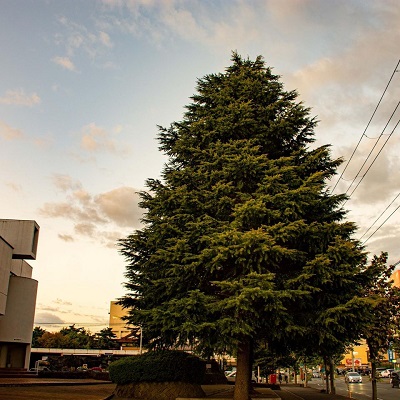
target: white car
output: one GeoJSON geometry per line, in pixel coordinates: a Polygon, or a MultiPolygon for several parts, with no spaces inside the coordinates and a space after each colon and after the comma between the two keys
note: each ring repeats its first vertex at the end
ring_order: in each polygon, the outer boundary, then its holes
{"type": "Polygon", "coordinates": [[[360,374],[356,372],[348,372],[345,377],[345,382],[348,383],[362,383],[362,378],[360,374]]]}
{"type": "Polygon", "coordinates": [[[387,369],[385,370],[380,372],[380,376],[384,378],[390,378],[391,374],[394,370],[395,369],[387,369]]]}
{"type": "MultiPolygon", "coordinates": [[[[235,382],[236,378],[236,374],[237,372],[238,371],[234,370],[230,372],[229,371],[226,375],[226,379],[227,377],[228,382],[235,382]]],[[[257,378],[254,372],[253,371],[251,380],[254,384],[255,383],[257,382],[257,378]]]]}

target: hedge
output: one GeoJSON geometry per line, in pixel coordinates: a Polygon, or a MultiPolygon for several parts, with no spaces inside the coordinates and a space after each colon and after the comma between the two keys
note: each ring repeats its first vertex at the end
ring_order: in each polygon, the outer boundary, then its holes
{"type": "Polygon", "coordinates": [[[205,371],[205,363],[197,357],[182,351],[168,350],[154,351],[148,352],[142,355],[123,358],[110,364],[109,369],[110,378],[114,383],[121,384],[140,382],[184,382],[202,384],[205,371]]]}

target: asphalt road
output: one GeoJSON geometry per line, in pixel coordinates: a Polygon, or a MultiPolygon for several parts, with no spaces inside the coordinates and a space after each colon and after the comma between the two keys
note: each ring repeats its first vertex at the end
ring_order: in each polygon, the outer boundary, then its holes
{"type": "MultiPolygon", "coordinates": [[[[370,400],[372,397],[372,385],[368,377],[363,377],[363,383],[356,383],[347,385],[342,377],[335,380],[336,393],[344,396],[349,397],[349,390],[351,393],[351,397],[358,400],[370,400]]],[[[392,388],[388,378],[383,378],[382,381],[377,383],[377,392],[379,400],[399,400],[400,396],[400,389],[396,388],[392,388]]],[[[315,387],[321,389],[325,389],[325,384],[319,379],[314,379],[308,384],[312,387],[315,387]]]]}

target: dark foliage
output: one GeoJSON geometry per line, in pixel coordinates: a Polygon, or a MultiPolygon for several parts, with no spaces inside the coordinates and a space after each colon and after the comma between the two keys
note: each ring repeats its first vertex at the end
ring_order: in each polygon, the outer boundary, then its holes
{"type": "Polygon", "coordinates": [[[139,356],[124,358],[110,364],[109,369],[110,379],[117,384],[124,384],[136,382],[186,382],[199,384],[203,383],[205,371],[205,362],[201,360],[197,357],[181,351],[169,351],[159,351],[149,352],[139,356]]]}

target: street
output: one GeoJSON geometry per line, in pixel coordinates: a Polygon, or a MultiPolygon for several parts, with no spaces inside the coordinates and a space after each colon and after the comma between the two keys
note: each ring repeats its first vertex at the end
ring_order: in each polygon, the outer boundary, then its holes
{"type": "MultiPolygon", "coordinates": [[[[342,377],[335,379],[336,393],[344,396],[349,397],[349,389],[351,393],[351,397],[358,400],[362,400],[371,399],[372,395],[372,385],[368,377],[363,376],[363,383],[356,383],[347,385],[342,377]]],[[[377,383],[377,391],[379,400],[398,400],[400,395],[400,389],[396,388],[392,388],[391,384],[389,383],[389,379],[382,379],[382,381],[377,383]]],[[[309,382],[309,386],[317,388],[321,390],[326,388],[324,382],[320,379],[314,379],[309,382]]]]}

